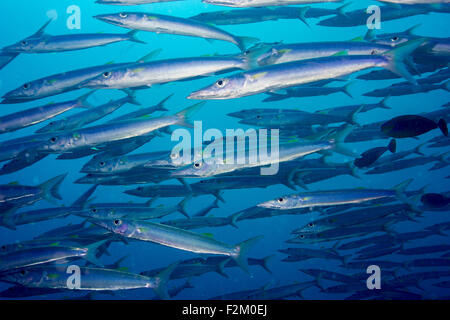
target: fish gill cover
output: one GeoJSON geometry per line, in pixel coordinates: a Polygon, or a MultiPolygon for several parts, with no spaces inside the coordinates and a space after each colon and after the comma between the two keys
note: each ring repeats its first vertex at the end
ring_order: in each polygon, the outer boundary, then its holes
{"type": "Polygon", "coordinates": [[[448,62],[450,55],[448,1],[391,1],[211,0],[149,0],[24,1],[2,2],[2,31],[0,62],[0,163],[0,299],[350,299],[447,299],[450,295],[450,196],[449,141],[447,123],[450,118],[448,62]]]}

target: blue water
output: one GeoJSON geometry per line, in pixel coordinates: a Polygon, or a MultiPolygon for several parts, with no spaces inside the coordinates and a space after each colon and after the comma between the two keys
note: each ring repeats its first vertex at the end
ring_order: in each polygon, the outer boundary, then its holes
{"type": "MultiPolygon", "coordinates": [[[[285,243],[293,229],[318,216],[317,211],[310,214],[247,220],[238,223],[239,230],[230,226],[194,230],[200,233],[212,233],[215,238],[226,243],[237,243],[257,235],[265,236],[251,251],[251,257],[264,257],[275,253],[275,258],[270,262],[271,274],[257,266],[251,267],[251,277],[238,268],[225,269],[229,279],[212,272],[192,279],[193,288],[181,292],[176,299],[205,299],[230,292],[259,288],[269,283],[273,287],[280,285],[313,280],[310,276],[300,272],[299,268],[319,268],[349,274],[359,271],[342,269],[338,262],[315,259],[292,263],[281,262],[285,255],[277,252],[280,248],[297,247],[285,243]]],[[[221,41],[208,42],[200,38],[140,32],[138,37],[148,43],[144,45],[128,42],[123,42],[85,50],[61,53],[21,55],[0,71],[0,93],[4,94],[31,80],[69,70],[115,62],[133,61],[155,49],[163,49],[158,58],[192,57],[217,53],[224,54],[238,53],[234,44],[221,41]]],[[[68,34],[106,32],[122,33],[127,30],[97,21],[91,17],[103,13],[120,12],[120,7],[95,4],[91,1],[51,0],[1,1],[0,7],[4,17],[0,21],[0,29],[4,31],[0,40],[0,48],[9,45],[29,36],[56,12],[58,18],[47,27],[48,34],[68,34]],[[70,30],[66,27],[67,7],[76,3],[81,8],[81,30],[70,30]]],[[[362,93],[400,81],[370,81],[356,80],[351,89],[354,99],[339,93],[324,97],[296,98],[261,104],[264,94],[231,100],[209,101],[194,119],[203,120],[203,128],[247,128],[225,114],[249,108],[296,108],[313,112],[317,110],[338,106],[379,102],[379,98],[363,97],[362,93]]],[[[281,41],[288,43],[354,39],[366,33],[368,27],[335,28],[316,26],[312,18],[310,29],[299,20],[282,20],[240,25],[218,26],[232,34],[256,37],[265,42],[281,41]]],[[[347,176],[340,176],[308,186],[310,190],[321,190],[362,187],[373,188],[389,188],[409,178],[414,178],[409,190],[416,190],[427,185],[427,192],[449,192],[447,177],[450,173],[449,167],[430,172],[431,163],[427,165],[380,175],[366,175],[360,180],[347,176]]],[[[90,186],[72,183],[83,175],[78,171],[90,158],[71,160],[55,160],[56,155],[51,155],[43,160],[18,172],[0,177],[0,184],[15,182],[25,185],[36,185],[58,174],[69,172],[60,189],[63,200],[57,204],[69,206],[90,186]]],[[[109,249],[110,255],[102,258],[105,264],[111,263],[124,255],[129,254],[123,265],[136,273],[166,266],[173,262],[198,256],[194,254],[146,242],[134,242],[127,245],[115,242],[109,249]]],[[[358,121],[362,124],[389,119],[398,115],[438,110],[449,101],[449,93],[442,90],[391,98],[392,110],[378,109],[359,115],[358,121]]],[[[212,76],[204,79],[159,85],[138,92],[137,99],[145,106],[154,105],[169,94],[175,93],[167,104],[171,114],[193,103],[185,99],[189,94],[213,82],[219,77],[212,76]]],[[[224,192],[225,202],[211,212],[215,216],[225,216],[293,191],[282,184],[262,189],[228,190],[224,192]]],[[[399,32],[420,23],[415,33],[425,36],[448,37],[448,15],[431,13],[382,23],[381,33],[399,32]]],[[[128,7],[124,9],[188,17],[203,12],[228,9],[223,7],[204,4],[197,0],[128,7]]],[[[75,216],[21,226],[14,231],[1,227],[0,244],[6,244],[30,239],[53,228],[83,221],[75,216]]],[[[125,195],[123,191],[138,186],[100,186],[95,193],[95,202],[141,202],[146,199],[125,195]]],[[[448,211],[427,213],[416,222],[403,222],[395,227],[402,232],[422,230],[427,226],[448,220],[448,211]]],[[[0,116],[50,102],[66,101],[81,95],[81,90],[24,104],[1,105],[0,116]]],[[[155,297],[151,289],[121,291],[114,296],[98,294],[95,299],[149,299],[155,297]]],[[[168,150],[173,144],[167,135],[153,140],[132,153],[168,150]]],[[[407,150],[440,134],[439,130],[433,130],[418,139],[402,139],[398,141],[398,151],[407,150]]],[[[98,90],[90,100],[95,106],[124,95],[118,90],[98,90]]],[[[305,299],[342,299],[352,293],[332,295],[321,293],[317,286],[302,292],[305,299]]],[[[408,243],[405,247],[450,243],[449,236],[435,235],[408,243]]],[[[188,212],[193,214],[215,201],[212,195],[193,198],[188,205],[188,212]]],[[[14,132],[1,135],[0,141],[30,135],[48,122],[14,132]]],[[[423,291],[425,297],[447,297],[450,291],[432,286],[428,280],[423,291]]],[[[360,153],[372,147],[386,145],[388,139],[351,144],[360,153]]],[[[135,111],[138,107],[129,104],[96,123],[103,123],[114,117],[135,111]]],[[[393,255],[377,258],[381,260],[404,261],[412,257],[393,255]]],[[[77,296],[70,292],[36,298],[58,299],[77,296]]],[[[44,208],[54,206],[44,200],[22,210],[44,208]]],[[[357,1],[349,9],[364,8],[377,1],[357,1]]],[[[180,202],[179,198],[158,199],[158,204],[171,205],[180,202]]],[[[333,241],[306,246],[313,248],[332,247],[333,241]]],[[[445,148],[425,150],[427,155],[446,152],[445,148]]],[[[73,109],[57,119],[80,111],[73,109]]],[[[333,3],[314,7],[334,8],[333,3]]],[[[430,271],[434,268],[418,268],[413,271],[430,271]]],[[[0,290],[8,288],[10,284],[0,283],[0,290]]],[[[184,282],[178,280],[170,283],[170,287],[184,282]]],[[[178,213],[168,218],[182,218],[178,213]]],[[[422,293],[416,287],[410,292],[422,293]]],[[[165,181],[170,185],[177,181],[165,181]]]]}

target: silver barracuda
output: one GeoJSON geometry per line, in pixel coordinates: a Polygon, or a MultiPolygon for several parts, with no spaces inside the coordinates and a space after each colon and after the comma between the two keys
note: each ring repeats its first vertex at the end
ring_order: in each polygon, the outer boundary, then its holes
{"type": "Polygon", "coordinates": [[[90,220],[94,223],[122,236],[156,243],[166,246],[182,250],[196,253],[220,255],[228,256],[232,258],[246,271],[248,270],[247,254],[250,248],[254,243],[263,237],[260,236],[250,239],[234,246],[223,243],[213,239],[213,238],[174,227],[145,221],[138,221],[119,219],[103,220],[90,220]]]}
{"type": "Polygon", "coordinates": [[[56,36],[44,34],[40,34],[37,38],[35,34],[31,37],[24,39],[17,43],[3,48],[4,52],[15,53],[46,53],[61,52],[85,49],[95,47],[102,46],[113,43],[124,41],[130,41],[140,43],[144,43],[136,38],[136,33],[139,32],[134,30],[124,34],[109,34],[105,33],[89,34],[58,35],[56,36]]]}
{"type": "Polygon", "coordinates": [[[84,147],[95,147],[103,144],[148,134],[156,130],[173,125],[181,125],[190,126],[187,122],[188,117],[203,104],[196,104],[174,115],[152,119],[136,119],[128,120],[89,127],[69,132],[57,133],[46,142],[38,147],[37,151],[48,153],[60,153],[84,147]]]}
{"type": "MultiPolygon", "coordinates": [[[[79,84],[97,75],[109,70],[130,64],[134,64],[135,62],[129,62],[127,63],[107,64],[70,71],[53,75],[29,82],[5,94],[2,98],[4,99],[0,104],[8,104],[21,103],[56,95],[75,90],[80,89],[79,84]]],[[[153,52],[138,60],[137,62],[141,62],[147,61],[154,56],[155,52],[153,52]]]]}
{"type": "Polygon", "coordinates": [[[64,131],[71,130],[83,127],[102,118],[111,113],[117,110],[123,106],[128,103],[137,105],[138,104],[132,95],[117,100],[111,101],[96,107],[91,107],[84,111],[66,117],[59,120],[49,122],[47,125],[37,130],[36,133],[49,133],[60,131],[64,131]]]}
{"type": "Polygon", "coordinates": [[[418,39],[410,42],[380,55],[358,55],[336,56],[299,61],[288,62],[276,65],[270,65],[217,80],[214,84],[192,93],[187,97],[190,99],[229,99],[243,97],[269,91],[274,91],[285,88],[332,78],[338,78],[359,71],[370,68],[381,67],[392,71],[403,76],[413,83],[416,83],[415,79],[411,76],[404,63],[408,56],[412,52],[422,44],[424,40],[418,39]]]}
{"type": "Polygon", "coordinates": [[[182,0],[98,0],[94,3],[102,4],[113,5],[117,5],[128,6],[145,4],[158,3],[167,2],[180,1],[184,1],[182,0]]]}
{"type": "Polygon", "coordinates": [[[273,209],[286,210],[300,208],[309,208],[340,205],[365,202],[385,198],[402,198],[404,189],[411,183],[412,179],[410,179],[395,187],[394,190],[370,189],[358,189],[336,190],[309,192],[280,197],[276,199],[259,204],[256,206],[273,209]]]}
{"type": "Polygon", "coordinates": [[[247,7],[255,7],[278,6],[293,5],[302,4],[310,4],[325,3],[336,2],[340,2],[343,0],[201,0],[205,3],[223,6],[244,8],[247,7]]]}
{"type": "Polygon", "coordinates": [[[216,57],[195,57],[193,58],[182,58],[154,61],[147,63],[140,63],[128,65],[123,68],[114,67],[102,73],[99,73],[94,77],[82,83],[81,86],[85,88],[110,89],[137,88],[148,88],[156,84],[165,83],[204,76],[227,70],[243,69],[247,69],[247,63],[246,59],[240,58],[216,57]]]}
{"type": "Polygon", "coordinates": [[[97,265],[102,266],[102,265],[95,256],[97,248],[107,242],[104,240],[83,248],[58,246],[40,247],[15,251],[4,255],[0,255],[0,272],[42,264],[53,262],[70,258],[83,258],[97,265]]]}
{"type": "Polygon", "coordinates": [[[97,15],[95,18],[114,25],[131,29],[162,33],[199,37],[207,39],[220,40],[230,42],[238,46],[241,50],[245,50],[246,42],[256,41],[257,40],[244,37],[238,37],[218,28],[195,20],[159,14],[138,12],[121,12],[121,13],[97,15]]]}
{"type": "MultiPolygon", "coordinates": [[[[147,277],[140,275],[117,270],[85,267],[80,267],[80,286],[72,289],[79,290],[99,291],[124,290],[143,288],[153,288],[160,298],[165,299],[169,298],[166,288],[166,284],[170,277],[171,273],[178,264],[173,264],[154,277],[147,277]]],[[[71,274],[67,273],[68,268],[64,266],[38,266],[19,270],[15,272],[6,273],[0,275],[1,280],[7,282],[21,285],[26,287],[37,288],[68,289],[68,281],[71,274]]]]}
{"type": "Polygon", "coordinates": [[[86,101],[88,97],[93,92],[89,92],[88,94],[84,95],[78,99],[60,103],[49,104],[14,113],[1,117],[0,118],[0,133],[10,132],[31,126],[52,118],[69,110],[76,108],[90,108],[86,101]]]}
{"type": "Polygon", "coordinates": [[[295,43],[296,44],[266,44],[262,43],[248,49],[245,54],[253,59],[258,66],[263,66],[284,63],[294,61],[298,61],[338,55],[379,55],[392,49],[391,46],[380,44],[361,41],[331,41],[329,42],[295,43]]]}

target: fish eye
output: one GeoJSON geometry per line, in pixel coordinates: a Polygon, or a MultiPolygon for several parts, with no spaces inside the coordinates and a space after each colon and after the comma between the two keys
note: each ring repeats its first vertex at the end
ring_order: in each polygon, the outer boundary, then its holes
{"type": "Polygon", "coordinates": [[[1,248],[1,250],[5,251],[6,250],[6,246],[4,245],[2,245],[1,248]]]}
{"type": "Polygon", "coordinates": [[[120,219],[117,219],[113,221],[114,225],[119,226],[123,223],[122,222],[120,219]]]}
{"type": "Polygon", "coordinates": [[[99,163],[100,167],[104,167],[106,163],[103,161],[99,163]]]}
{"type": "Polygon", "coordinates": [[[138,191],[142,191],[144,189],[142,187],[138,187],[137,189],[138,191]]]}
{"type": "Polygon", "coordinates": [[[283,198],[281,197],[276,200],[280,203],[284,203],[285,202],[285,198],[283,198]]]}
{"type": "Polygon", "coordinates": [[[21,41],[21,45],[25,46],[26,45],[29,43],[26,41],[21,41]]]}
{"type": "Polygon", "coordinates": [[[27,274],[27,271],[24,269],[23,268],[20,272],[20,274],[24,276],[25,275],[27,274]]]}
{"type": "Polygon", "coordinates": [[[372,50],[371,53],[371,55],[376,55],[377,53],[377,51],[376,50],[372,50]]]}
{"type": "Polygon", "coordinates": [[[123,12],[118,15],[122,18],[126,18],[128,15],[125,13],[123,12]]]}
{"type": "Polygon", "coordinates": [[[198,169],[202,167],[203,163],[201,162],[197,162],[195,163],[194,164],[194,168],[198,169]]]}
{"type": "Polygon", "coordinates": [[[50,140],[50,142],[55,143],[57,141],[57,137],[52,137],[50,140]]]}
{"type": "Polygon", "coordinates": [[[23,87],[25,89],[29,89],[30,88],[30,84],[26,83],[28,84],[24,84],[23,87]]]}
{"type": "Polygon", "coordinates": [[[173,154],[170,154],[170,158],[173,159],[179,158],[177,157],[179,156],[175,153],[171,153],[173,154]]]}
{"type": "Polygon", "coordinates": [[[299,238],[304,239],[305,236],[303,234],[299,236],[301,237],[299,238]]]}
{"type": "Polygon", "coordinates": [[[262,116],[261,115],[257,115],[256,118],[258,119],[262,119],[262,116]]]}
{"type": "Polygon", "coordinates": [[[109,72],[104,72],[103,75],[104,78],[109,78],[112,74],[112,73],[108,71],[109,72]]]}
{"type": "Polygon", "coordinates": [[[309,227],[313,227],[315,225],[313,223],[309,223],[308,226],[309,227]]]}
{"type": "Polygon", "coordinates": [[[93,213],[97,213],[98,210],[96,208],[92,208],[91,211],[93,213]]]}
{"type": "Polygon", "coordinates": [[[399,40],[399,37],[395,36],[396,37],[392,37],[391,40],[392,41],[394,42],[399,40]]]}
{"type": "Polygon", "coordinates": [[[216,83],[216,84],[218,87],[222,87],[226,85],[225,84],[228,82],[224,79],[219,79],[216,83]]]}

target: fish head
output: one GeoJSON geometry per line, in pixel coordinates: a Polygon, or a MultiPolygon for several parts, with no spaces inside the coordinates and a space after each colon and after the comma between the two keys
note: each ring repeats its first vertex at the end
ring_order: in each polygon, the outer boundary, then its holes
{"type": "Polygon", "coordinates": [[[119,165],[123,165],[127,162],[125,157],[119,158],[106,159],[105,157],[101,156],[95,156],[83,166],[80,172],[85,173],[110,173],[114,171],[119,165]]]}
{"type": "Polygon", "coordinates": [[[203,159],[195,161],[192,163],[180,168],[180,169],[173,171],[170,175],[175,178],[192,177],[208,177],[213,176],[220,173],[220,166],[226,165],[219,159],[212,158],[210,159],[203,159]]]}
{"type": "Polygon", "coordinates": [[[91,207],[90,209],[81,211],[76,213],[77,216],[80,216],[85,218],[98,219],[112,218],[115,214],[115,210],[111,208],[103,208],[91,207]]]}
{"type": "Polygon", "coordinates": [[[390,34],[385,34],[377,35],[376,38],[370,41],[380,45],[384,45],[392,47],[396,47],[409,41],[417,38],[417,36],[405,35],[406,34],[397,33],[398,34],[394,33],[390,34]]]}
{"type": "Polygon", "coordinates": [[[137,187],[137,188],[129,190],[124,191],[124,193],[129,194],[127,195],[142,196],[144,194],[145,190],[145,188],[143,187],[137,187]]]}
{"type": "Polygon", "coordinates": [[[283,197],[279,197],[276,199],[264,202],[257,205],[259,207],[261,207],[269,209],[274,209],[281,210],[290,209],[295,207],[297,203],[292,197],[282,196],[283,197]]]}
{"type": "Polygon", "coordinates": [[[90,219],[89,221],[110,231],[123,236],[128,236],[134,233],[135,229],[135,227],[133,223],[132,222],[121,219],[116,218],[114,219],[90,219]]]}
{"type": "Polygon", "coordinates": [[[245,77],[241,76],[234,76],[236,77],[225,78],[219,79],[213,84],[190,94],[187,98],[190,99],[200,99],[198,100],[206,99],[204,100],[213,99],[227,99],[239,97],[242,91],[246,84],[245,77]]]}
{"type": "Polygon", "coordinates": [[[105,88],[122,88],[121,83],[127,80],[129,73],[126,69],[118,69],[114,70],[107,70],[100,74],[94,77],[80,83],[79,87],[82,88],[100,89],[105,88]]]}
{"type": "Polygon", "coordinates": [[[1,103],[8,103],[8,101],[14,101],[31,100],[43,96],[45,96],[45,92],[48,91],[47,87],[52,84],[48,83],[43,80],[36,80],[38,81],[28,82],[17,88],[7,93],[3,97],[4,101],[1,103]]]}
{"type": "Polygon", "coordinates": [[[311,244],[316,243],[316,241],[320,239],[317,232],[310,232],[308,233],[300,233],[295,236],[295,238],[290,239],[285,242],[289,243],[294,243],[311,244]]]}
{"type": "Polygon", "coordinates": [[[141,20],[145,19],[145,14],[140,13],[126,12],[119,12],[121,13],[104,14],[93,16],[95,18],[104,22],[118,26],[129,28],[135,28],[139,27],[141,20]]]}
{"type": "Polygon", "coordinates": [[[97,178],[98,177],[93,174],[88,174],[76,180],[75,183],[80,184],[96,184],[98,183],[97,178]]]}
{"type": "Polygon", "coordinates": [[[66,135],[65,134],[57,135],[56,134],[52,136],[45,142],[43,142],[39,147],[38,145],[38,150],[45,153],[50,153],[54,152],[63,151],[67,149],[73,145],[75,140],[79,140],[78,139],[77,133],[73,133],[72,136],[66,135]]]}
{"type": "Polygon", "coordinates": [[[41,41],[39,38],[27,38],[25,39],[20,41],[16,43],[9,46],[4,47],[2,50],[3,52],[14,53],[23,53],[32,52],[33,50],[41,41]]]}
{"type": "Polygon", "coordinates": [[[47,275],[40,269],[24,268],[20,268],[13,271],[4,273],[0,277],[1,280],[6,282],[18,284],[28,287],[33,287],[41,280],[46,280],[43,278],[47,275]]]}
{"type": "Polygon", "coordinates": [[[61,120],[51,121],[45,126],[37,130],[36,129],[36,133],[41,133],[54,132],[59,131],[64,129],[64,126],[65,122],[62,118],[61,120]]]}

